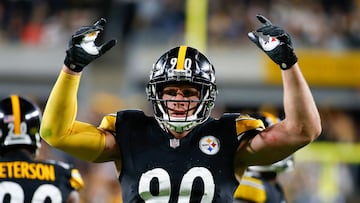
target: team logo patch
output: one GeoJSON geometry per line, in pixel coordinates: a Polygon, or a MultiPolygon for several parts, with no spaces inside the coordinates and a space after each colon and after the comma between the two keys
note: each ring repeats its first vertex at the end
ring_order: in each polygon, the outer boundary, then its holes
{"type": "Polygon", "coordinates": [[[199,142],[199,146],[200,150],[206,154],[210,155],[214,155],[218,152],[220,148],[220,144],[218,139],[213,136],[204,136],[199,142]]]}

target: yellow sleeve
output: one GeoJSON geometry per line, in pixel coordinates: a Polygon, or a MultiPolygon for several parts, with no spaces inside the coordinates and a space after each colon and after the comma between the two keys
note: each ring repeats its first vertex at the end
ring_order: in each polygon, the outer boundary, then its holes
{"type": "Polygon", "coordinates": [[[234,199],[237,199],[250,201],[256,203],[264,203],[266,200],[266,192],[262,180],[246,176],[243,176],[242,180],[241,180],[239,185],[234,194],[234,199]]]}
{"type": "Polygon", "coordinates": [[[80,75],[69,75],[62,70],[50,94],[44,111],[40,129],[40,135],[50,145],[66,152],[80,159],[87,161],[93,161],[102,153],[105,146],[105,133],[97,129],[97,127],[87,123],[80,122],[75,120],[77,112],[77,93],[80,81],[80,75]]]}

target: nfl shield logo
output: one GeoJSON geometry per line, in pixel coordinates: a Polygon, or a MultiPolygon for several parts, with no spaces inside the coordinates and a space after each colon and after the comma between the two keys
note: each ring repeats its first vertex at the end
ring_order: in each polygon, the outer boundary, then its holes
{"type": "Polygon", "coordinates": [[[178,147],[180,144],[180,143],[179,139],[173,138],[175,139],[171,139],[169,140],[170,144],[170,147],[174,148],[174,149],[178,147]]]}

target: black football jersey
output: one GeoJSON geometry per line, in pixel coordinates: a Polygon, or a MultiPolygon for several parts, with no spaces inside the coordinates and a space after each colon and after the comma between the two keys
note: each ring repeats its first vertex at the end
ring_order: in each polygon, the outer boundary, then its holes
{"type": "Polygon", "coordinates": [[[283,186],[277,181],[276,177],[272,178],[264,177],[256,175],[256,176],[251,175],[245,173],[239,185],[234,194],[235,199],[234,203],[249,203],[253,202],[272,203],[287,203],[286,198],[284,193],[283,186]]]}
{"type": "Polygon", "coordinates": [[[122,167],[119,179],[122,186],[123,199],[124,203],[151,202],[206,202],[229,203],[233,202],[233,194],[238,184],[234,174],[234,159],[235,153],[239,144],[236,122],[237,114],[225,115],[218,119],[209,119],[204,123],[194,128],[188,135],[181,139],[176,139],[169,133],[162,129],[154,117],[147,116],[141,111],[128,110],[118,112],[116,120],[116,139],[120,146],[122,158],[122,167]]]}
{"type": "Polygon", "coordinates": [[[282,186],[279,182],[275,182],[274,184],[274,181],[270,182],[269,180],[263,179],[262,178],[265,189],[267,198],[266,199],[265,203],[285,203],[287,202],[285,196],[282,186]]]}
{"type": "Polygon", "coordinates": [[[9,202],[26,203],[32,202],[34,203],[39,202],[65,203],[69,195],[73,190],[77,190],[83,188],[83,181],[77,169],[72,168],[71,166],[65,163],[57,161],[36,161],[32,160],[26,155],[20,152],[7,155],[6,157],[0,157],[0,202],[9,202]]]}

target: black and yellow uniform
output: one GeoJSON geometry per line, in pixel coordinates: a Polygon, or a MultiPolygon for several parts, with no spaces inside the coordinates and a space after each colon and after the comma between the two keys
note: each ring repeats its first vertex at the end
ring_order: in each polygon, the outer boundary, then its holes
{"type": "Polygon", "coordinates": [[[239,185],[234,194],[234,199],[233,203],[265,203],[266,199],[267,199],[267,195],[264,183],[261,179],[256,178],[249,176],[245,174],[242,178],[239,185]]]}
{"type": "MultiPolygon", "coordinates": [[[[209,119],[204,123],[196,127],[185,137],[179,140],[175,138],[160,127],[154,117],[145,116],[142,111],[122,111],[117,113],[116,126],[116,134],[121,135],[116,137],[117,141],[120,146],[122,157],[122,170],[119,179],[122,186],[123,198],[124,202],[145,202],[148,200],[160,202],[214,202],[229,203],[233,201],[233,194],[238,184],[237,180],[235,179],[233,165],[235,153],[239,145],[239,139],[236,124],[240,124],[239,114],[231,114],[222,116],[220,119],[209,119]]],[[[257,126],[248,125],[254,129],[248,130],[243,136],[250,135],[251,130],[256,130],[257,126]]],[[[254,120],[254,123],[260,124],[259,120],[254,120]]]]}
{"type": "Polygon", "coordinates": [[[59,203],[66,202],[69,195],[72,191],[81,189],[84,184],[78,170],[65,163],[57,161],[35,161],[27,154],[20,151],[11,151],[0,158],[0,202],[16,202],[20,203],[31,202],[46,202],[59,203]]]}
{"type": "Polygon", "coordinates": [[[115,138],[120,150],[121,159],[116,161],[119,172],[119,180],[122,187],[123,202],[145,202],[149,201],[162,202],[191,202],[196,201],[230,203],[233,201],[233,194],[238,184],[235,174],[239,174],[234,164],[236,153],[243,140],[253,137],[265,128],[262,120],[241,114],[227,114],[218,119],[209,118],[195,127],[183,138],[177,139],[153,116],[146,116],[142,111],[134,110],[127,110],[107,115],[103,118],[101,124],[97,127],[90,124],[75,120],[76,110],[75,94],[80,77],[67,74],[62,72],[48,102],[46,114],[54,114],[58,104],[62,105],[61,115],[56,113],[57,117],[50,117],[42,122],[43,130],[42,137],[50,144],[66,151],[83,160],[94,161],[105,149],[105,132],[111,132],[115,138]],[[65,124],[60,128],[54,127],[59,116],[65,124]],[[71,94],[63,98],[64,94],[71,94]],[[54,133],[55,129],[60,131],[54,133]]]}
{"type": "Polygon", "coordinates": [[[234,203],[287,203],[285,196],[282,186],[276,179],[276,172],[267,172],[257,176],[249,175],[245,173],[241,180],[240,184],[234,194],[234,199],[235,197],[234,203]]]}

